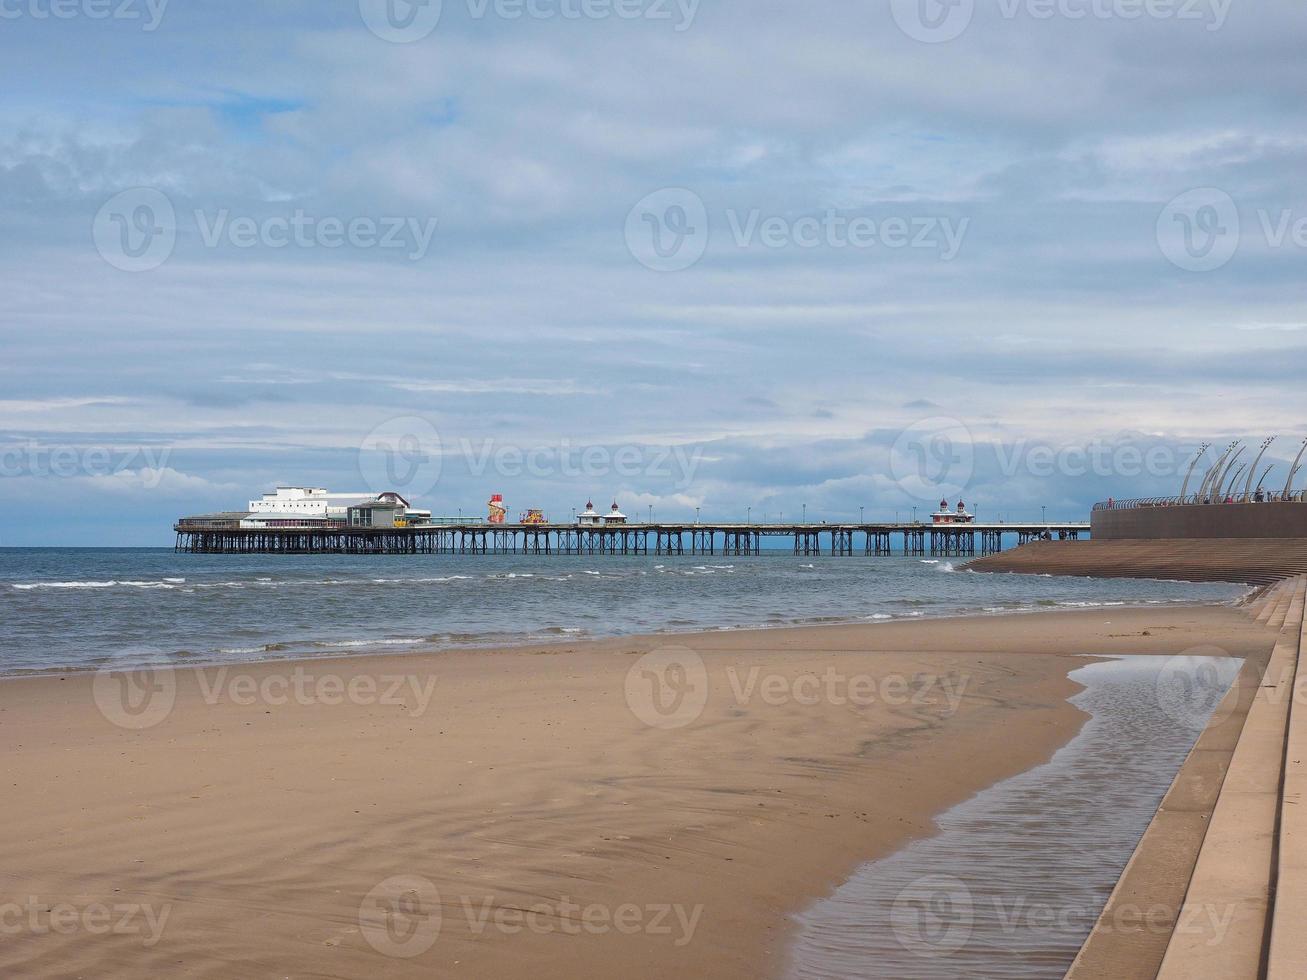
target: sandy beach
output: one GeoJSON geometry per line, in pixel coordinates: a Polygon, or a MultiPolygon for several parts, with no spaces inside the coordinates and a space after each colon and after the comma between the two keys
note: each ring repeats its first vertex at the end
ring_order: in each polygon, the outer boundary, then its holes
{"type": "Polygon", "coordinates": [[[115,675],[68,672],[0,681],[6,834],[0,844],[0,973],[7,977],[422,977],[779,976],[794,912],[839,884],[855,867],[932,832],[932,817],[990,784],[1044,761],[1076,732],[1086,716],[1065,700],[1078,689],[1065,675],[1093,654],[1177,654],[1201,645],[1241,657],[1266,657],[1274,635],[1231,606],[1163,606],[637,638],[508,650],[419,653],[115,675]]]}

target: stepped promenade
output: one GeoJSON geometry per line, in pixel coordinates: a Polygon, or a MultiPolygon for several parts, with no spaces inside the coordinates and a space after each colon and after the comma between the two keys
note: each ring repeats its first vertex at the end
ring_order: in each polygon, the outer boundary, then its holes
{"type": "Polygon", "coordinates": [[[1295,503],[1097,508],[1092,541],[1033,542],[1008,553],[978,558],[965,566],[976,571],[1238,582],[1258,585],[1242,609],[1277,637],[1269,657],[1249,658],[1174,781],[1068,975],[1073,980],[1136,978],[1168,980],[1295,980],[1307,976],[1307,931],[1300,926],[1307,900],[1307,676],[1302,661],[1307,600],[1307,505],[1295,503]],[[1160,915],[1168,928],[1154,928],[1160,915]]]}

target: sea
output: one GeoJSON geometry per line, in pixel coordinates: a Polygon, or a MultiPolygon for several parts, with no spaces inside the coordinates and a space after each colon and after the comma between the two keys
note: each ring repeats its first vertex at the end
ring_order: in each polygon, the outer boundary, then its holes
{"type": "Polygon", "coordinates": [[[953,560],[910,557],[797,557],[787,553],[738,558],[623,556],[242,556],[181,554],[168,549],[8,549],[0,549],[0,674],[150,663],[209,664],[420,649],[519,644],[609,636],[834,623],[881,623],[912,618],[1236,600],[1246,590],[1237,585],[975,573],[959,569],[953,560]]]}

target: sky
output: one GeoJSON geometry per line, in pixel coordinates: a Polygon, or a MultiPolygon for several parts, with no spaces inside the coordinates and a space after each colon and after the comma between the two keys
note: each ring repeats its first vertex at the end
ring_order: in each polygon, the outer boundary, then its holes
{"type": "Polygon", "coordinates": [[[890,519],[961,497],[985,519],[1084,519],[1095,500],[1177,493],[1198,447],[1278,436],[1265,458],[1276,490],[1306,433],[1307,75],[1301,68],[1307,8],[1290,0],[808,0],[284,0],[262,4],[188,0],[0,0],[0,545],[170,545],[176,516],[236,509],[277,484],[400,493],[440,515],[482,515],[491,492],[564,521],[589,500],[653,519],[890,519]]]}

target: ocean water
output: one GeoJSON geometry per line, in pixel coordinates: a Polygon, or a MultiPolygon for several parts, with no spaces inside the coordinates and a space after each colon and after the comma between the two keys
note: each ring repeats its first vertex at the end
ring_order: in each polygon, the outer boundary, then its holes
{"type": "Polygon", "coordinates": [[[795,980],[850,980],[872,978],[1051,980],[1065,975],[1185,757],[1242,665],[1240,659],[1132,657],[1086,665],[1069,675],[1086,688],[1070,700],[1091,716],[1078,734],[1047,763],[989,787],[938,818],[939,835],[914,842],[890,857],[864,865],[831,895],[802,912],[787,974],[795,980]]]}
{"type": "Polygon", "coordinates": [[[749,557],[303,556],[230,556],[177,554],[167,549],[0,549],[0,674],[128,661],[212,663],[403,649],[517,643],[559,638],[839,622],[882,622],[903,618],[1080,607],[1233,600],[1245,590],[1235,585],[959,573],[951,560],[855,557],[801,558],[786,554],[749,557]]]}

